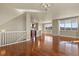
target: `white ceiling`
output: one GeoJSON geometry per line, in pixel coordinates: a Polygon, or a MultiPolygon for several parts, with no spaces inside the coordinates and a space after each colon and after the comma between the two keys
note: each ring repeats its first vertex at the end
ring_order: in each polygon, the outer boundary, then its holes
{"type": "MultiPolygon", "coordinates": [[[[79,4],[77,3],[51,3],[48,9],[48,12],[46,17],[49,17],[50,16],[55,18],[59,18],[68,16],[72,16],[73,15],[74,16],[79,15],[79,4]]],[[[11,8],[20,9],[28,9],[39,10],[43,10],[42,6],[41,8],[41,3],[8,3],[4,4],[0,4],[2,8],[3,7],[11,8]]],[[[40,13],[42,15],[45,13],[40,13]]]]}
{"type": "MultiPolygon", "coordinates": [[[[47,18],[47,20],[51,19],[55,19],[58,18],[56,19],[61,18],[67,17],[78,16],[79,14],[79,4],[77,3],[51,3],[49,7],[48,6],[48,11],[43,13],[44,12],[38,13],[32,13],[37,16],[41,19],[44,20],[42,19],[46,20],[47,18]]],[[[21,9],[25,10],[30,9],[37,10],[44,11],[43,7],[41,7],[41,3],[0,3],[0,24],[1,24],[7,21],[8,20],[12,19],[14,17],[18,16],[20,13],[15,9],[21,9]]]]}

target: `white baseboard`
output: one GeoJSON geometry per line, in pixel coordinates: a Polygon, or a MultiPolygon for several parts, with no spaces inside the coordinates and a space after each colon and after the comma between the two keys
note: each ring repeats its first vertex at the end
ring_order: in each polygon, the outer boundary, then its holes
{"type": "Polygon", "coordinates": [[[31,40],[23,40],[25,41],[16,42],[8,44],[2,45],[0,47],[8,46],[11,45],[24,42],[29,41],[31,40]]]}

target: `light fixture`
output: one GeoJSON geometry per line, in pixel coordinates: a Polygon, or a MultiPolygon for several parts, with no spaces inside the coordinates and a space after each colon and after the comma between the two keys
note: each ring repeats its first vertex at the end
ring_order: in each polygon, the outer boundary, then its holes
{"type": "Polygon", "coordinates": [[[44,8],[48,8],[50,5],[47,3],[41,3],[41,6],[44,8]]]}
{"type": "Polygon", "coordinates": [[[50,6],[50,4],[46,3],[41,3],[41,6],[46,12],[50,6]]]}

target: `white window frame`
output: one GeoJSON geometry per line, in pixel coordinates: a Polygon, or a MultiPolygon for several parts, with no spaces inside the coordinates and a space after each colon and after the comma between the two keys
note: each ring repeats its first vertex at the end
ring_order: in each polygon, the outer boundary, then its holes
{"type": "MultiPolygon", "coordinates": [[[[71,20],[71,29],[69,30],[68,28],[68,31],[77,31],[78,30],[78,27],[77,27],[77,29],[77,30],[73,30],[72,27],[72,19],[74,18],[71,18],[67,19],[62,19],[64,20],[62,21],[71,20]]],[[[60,24],[60,23],[62,20],[59,20],[59,31],[67,31],[67,29],[65,29],[65,21],[64,24],[64,29],[61,29],[60,24]]],[[[77,24],[77,25],[78,26],[78,23],[77,18],[75,18],[75,20],[77,24]]]]}

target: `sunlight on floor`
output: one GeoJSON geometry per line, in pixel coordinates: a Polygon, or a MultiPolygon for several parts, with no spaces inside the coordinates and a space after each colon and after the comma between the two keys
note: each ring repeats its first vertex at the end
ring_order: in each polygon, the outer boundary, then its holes
{"type": "Polygon", "coordinates": [[[45,36],[44,43],[44,44],[46,47],[50,47],[50,50],[52,48],[52,44],[53,40],[52,36],[45,36]]]}
{"type": "Polygon", "coordinates": [[[45,42],[52,42],[52,37],[50,36],[45,36],[45,42]]]}
{"type": "Polygon", "coordinates": [[[62,52],[66,54],[67,55],[78,55],[78,45],[70,42],[65,41],[61,41],[63,42],[60,42],[59,47],[60,52],[62,52]]]}
{"type": "Polygon", "coordinates": [[[5,55],[6,54],[6,50],[2,50],[0,53],[1,55],[5,55]]]}

